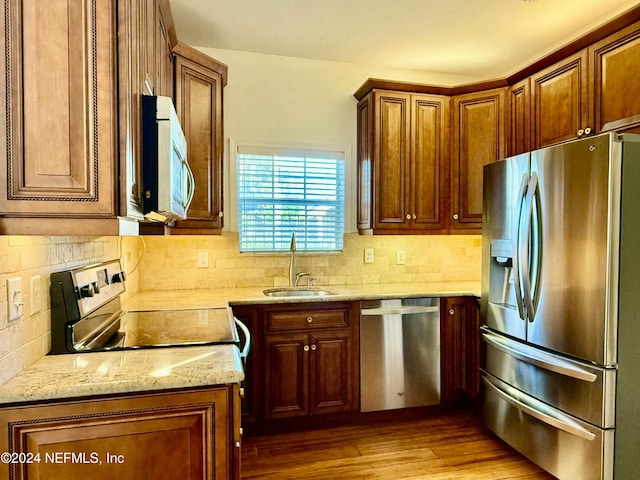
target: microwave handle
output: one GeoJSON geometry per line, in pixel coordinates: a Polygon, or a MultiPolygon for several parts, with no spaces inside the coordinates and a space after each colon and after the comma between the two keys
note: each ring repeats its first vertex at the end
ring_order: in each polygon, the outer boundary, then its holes
{"type": "Polygon", "coordinates": [[[186,171],[187,175],[187,196],[186,201],[183,205],[185,212],[187,211],[193,199],[195,191],[195,180],[192,172],[187,162],[185,160],[183,163],[183,167],[186,171]]]}

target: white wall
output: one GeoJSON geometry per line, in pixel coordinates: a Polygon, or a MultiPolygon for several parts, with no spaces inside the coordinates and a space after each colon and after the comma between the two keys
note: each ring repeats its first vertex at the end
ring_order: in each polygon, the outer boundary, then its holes
{"type": "MultiPolygon", "coordinates": [[[[229,181],[230,175],[235,170],[229,166],[229,139],[276,142],[303,145],[322,145],[347,148],[351,154],[351,172],[355,174],[356,138],[356,100],[352,94],[369,78],[374,78],[437,85],[450,86],[479,81],[478,78],[457,75],[398,70],[347,63],[322,61],[245,52],[198,47],[202,52],[228,65],[228,85],[224,88],[225,184],[225,230],[235,225],[233,207],[235,203],[229,181]]],[[[355,175],[351,175],[350,183],[347,216],[351,220],[347,225],[347,231],[355,231],[355,175]]]]}

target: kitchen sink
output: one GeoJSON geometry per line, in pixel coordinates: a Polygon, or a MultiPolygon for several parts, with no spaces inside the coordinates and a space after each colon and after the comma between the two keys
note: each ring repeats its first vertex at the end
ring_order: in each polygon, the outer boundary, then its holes
{"type": "Polygon", "coordinates": [[[294,297],[317,296],[326,296],[335,295],[335,293],[324,289],[309,287],[278,287],[274,288],[269,288],[262,291],[266,296],[277,297],[294,297]]]}

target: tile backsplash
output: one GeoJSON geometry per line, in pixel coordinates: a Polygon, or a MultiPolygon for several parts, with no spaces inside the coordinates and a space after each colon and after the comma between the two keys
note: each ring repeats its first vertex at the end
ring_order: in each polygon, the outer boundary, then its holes
{"type": "MultiPolygon", "coordinates": [[[[296,272],[309,272],[316,285],[344,285],[392,283],[454,281],[479,281],[481,265],[481,235],[421,236],[362,236],[355,234],[347,234],[344,240],[344,249],[341,253],[323,254],[307,254],[298,252],[296,260],[296,272]],[[364,263],[364,248],[373,248],[374,262],[369,264],[364,263]],[[400,266],[396,263],[398,250],[404,250],[405,264],[400,266]]],[[[144,281],[140,286],[141,290],[283,286],[288,284],[289,254],[239,254],[238,233],[225,233],[221,236],[169,237],[146,237],[146,251],[141,263],[140,274],[144,281]],[[198,257],[201,252],[206,252],[208,259],[208,267],[198,267],[198,257]]]]}
{"type": "MultiPolygon", "coordinates": [[[[0,385],[45,355],[50,347],[50,318],[49,277],[50,273],[120,257],[128,274],[125,297],[143,290],[282,286],[288,284],[289,254],[239,254],[238,233],[225,233],[219,236],[143,237],[66,237],[0,236],[0,385]],[[20,278],[23,294],[23,312],[19,320],[8,321],[7,278],[20,278]],[[31,312],[30,279],[39,275],[43,308],[38,312],[31,312]],[[206,252],[207,267],[199,267],[199,255],[206,252]]],[[[343,252],[328,254],[309,254],[297,252],[296,271],[308,272],[316,285],[358,285],[362,284],[455,281],[480,281],[481,237],[469,235],[451,236],[362,236],[351,234],[345,236],[343,252]],[[364,248],[374,249],[373,263],[364,263],[364,248]],[[404,264],[397,264],[398,250],[404,253],[404,264]]]]}
{"type": "MultiPolygon", "coordinates": [[[[49,290],[51,273],[91,263],[117,258],[121,255],[133,267],[138,257],[140,239],[133,237],[49,237],[27,236],[0,236],[0,384],[12,377],[28,366],[48,353],[50,346],[50,301],[49,290]],[[8,278],[21,278],[23,309],[20,319],[12,321],[8,321],[8,303],[6,283],[8,278]],[[41,309],[38,313],[31,310],[30,278],[40,275],[41,309]]],[[[126,285],[128,296],[138,291],[138,271],[128,277],[126,285]]]]}

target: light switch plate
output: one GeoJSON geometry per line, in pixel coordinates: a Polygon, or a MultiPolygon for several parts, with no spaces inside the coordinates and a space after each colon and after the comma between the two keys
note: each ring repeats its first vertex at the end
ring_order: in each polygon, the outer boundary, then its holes
{"type": "Polygon", "coordinates": [[[22,315],[23,311],[22,288],[21,279],[18,277],[7,279],[7,294],[8,316],[8,320],[11,321],[19,320],[22,315]]]}

